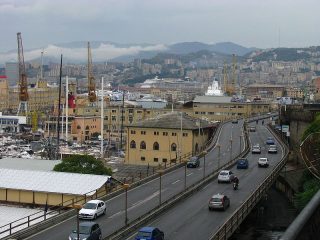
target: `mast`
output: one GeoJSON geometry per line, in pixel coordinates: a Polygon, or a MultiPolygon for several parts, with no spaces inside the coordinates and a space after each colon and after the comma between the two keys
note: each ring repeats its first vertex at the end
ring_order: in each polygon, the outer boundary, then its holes
{"type": "Polygon", "coordinates": [[[101,93],[102,91],[101,96],[101,151],[100,149],[101,153],[101,159],[105,158],[104,157],[103,144],[104,139],[103,135],[104,131],[104,79],[102,76],[101,83],[101,93]]]}
{"type": "Polygon", "coordinates": [[[58,112],[57,129],[57,145],[56,160],[60,150],[59,148],[60,146],[59,147],[60,141],[60,119],[61,111],[60,113],[61,97],[61,92],[62,76],[62,59],[63,55],[61,53],[60,70],[59,87],[59,93],[58,108],[58,112]]]}

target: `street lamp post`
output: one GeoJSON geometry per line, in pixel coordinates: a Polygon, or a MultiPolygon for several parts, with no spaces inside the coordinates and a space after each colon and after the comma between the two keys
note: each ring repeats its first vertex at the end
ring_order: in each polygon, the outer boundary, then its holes
{"type": "Polygon", "coordinates": [[[231,146],[230,153],[230,162],[232,159],[232,143],[233,141],[231,137],[230,142],[230,148],[231,146]]]}
{"type": "Polygon", "coordinates": [[[128,224],[128,217],[127,212],[128,206],[127,208],[128,204],[128,198],[127,194],[129,186],[129,184],[124,184],[122,185],[125,191],[125,226],[129,225],[128,224]]]}
{"type": "Polygon", "coordinates": [[[240,155],[242,151],[241,146],[242,148],[242,139],[243,135],[242,134],[238,137],[240,137],[240,149],[239,153],[240,155]]]}
{"type": "Polygon", "coordinates": [[[205,174],[206,162],[206,157],[207,151],[203,151],[204,162],[203,173],[203,178],[205,178],[205,174]]]}
{"type": "Polygon", "coordinates": [[[184,191],[186,189],[187,181],[187,160],[182,161],[184,162],[184,169],[185,167],[184,176],[184,191]]]}
{"type": "Polygon", "coordinates": [[[218,170],[220,167],[220,160],[221,154],[220,156],[221,150],[221,146],[218,142],[217,146],[218,148],[218,170]]]}
{"type": "Polygon", "coordinates": [[[161,193],[162,187],[162,180],[163,170],[158,170],[160,182],[159,191],[159,206],[160,206],[162,201],[161,197],[162,197],[161,193]]]}
{"type": "Polygon", "coordinates": [[[74,203],[73,208],[77,210],[77,239],[81,239],[79,237],[79,211],[81,210],[82,206],[81,204],[75,204],[74,203]]]}

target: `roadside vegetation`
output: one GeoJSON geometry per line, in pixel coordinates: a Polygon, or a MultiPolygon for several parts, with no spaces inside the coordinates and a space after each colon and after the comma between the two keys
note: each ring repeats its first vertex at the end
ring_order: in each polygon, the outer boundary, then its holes
{"type": "MultiPolygon", "coordinates": [[[[300,184],[301,188],[300,190],[295,196],[294,202],[296,207],[298,210],[302,210],[308,203],[312,198],[320,189],[320,181],[307,170],[304,173],[303,177],[301,178],[301,182],[300,184]]],[[[307,128],[304,133],[302,137],[302,141],[306,139],[309,135],[313,133],[320,132],[320,114],[318,113],[315,118],[315,119],[307,128]]],[[[313,143],[315,148],[317,146],[318,149],[320,149],[320,139],[316,139],[313,143]]]]}
{"type": "Polygon", "coordinates": [[[111,168],[109,168],[105,167],[101,161],[94,158],[94,157],[87,155],[72,155],[62,160],[62,162],[56,165],[53,170],[59,172],[79,173],[86,174],[104,175],[108,175],[111,176],[112,172],[111,168]]]}
{"type": "Polygon", "coordinates": [[[320,181],[316,178],[307,170],[306,170],[302,176],[300,185],[302,190],[295,194],[294,203],[295,207],[300,211],[304,208],[320,188],[320,181]]]}

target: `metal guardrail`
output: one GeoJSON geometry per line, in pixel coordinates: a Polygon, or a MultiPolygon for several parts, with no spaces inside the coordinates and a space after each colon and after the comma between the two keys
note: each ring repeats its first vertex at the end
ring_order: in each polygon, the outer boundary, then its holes
{"type": "Polygon", "coordinates": [[[182,200],[186,198],[195,192],[198,191],[210,182],[217,177],[221,169],[226,169],[230,168],[236,164],[238,158],[247,155],[250,149],[249,140],[248,136],[245,130],[245,148],[243,152],[237,155],[237,156],[227,163],[214,170],[211,174],[207,176],[203,179],[196,183],[188,187],[179,194],[176,195],[167,200],[145,214],[128,223],[128,225],[121,228],[110,235],[104,238],[104,240],[122,240],[126,236],[136,230],[143,225],[147,223],[163,212],[167,211],[176,204],[182,200]]]}
{"type": "MultiPolygon", "coordinates": [[[[223,225],[219,227],[218,231],[211,236],[208,240],[223,240],[227,239],[232,236],[233,232],[239,227],[242,222],[260,200],[267,192],[271,186],[278,176],[281,170],[285,165],[287,161],[288,157],[288,147],[279,139],[277,135],[275,135],[272,129],[271,130],[278,140],[280,142],[281,146],[285,153],[280,161],[272,172],[258,187],[245,201],[234,213],[223,225]]],[[[270,126],[269,129],[270,131],[270,126]]]]}

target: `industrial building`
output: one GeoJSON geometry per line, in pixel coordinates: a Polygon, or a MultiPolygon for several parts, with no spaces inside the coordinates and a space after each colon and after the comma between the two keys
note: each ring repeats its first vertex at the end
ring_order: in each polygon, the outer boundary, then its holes
{"type": "Polygon", "coordinates": [[[83,200],[78,204],[82,204],[86,201],[97,196],[101,196],[103,192],[106,193],[106,189],[110,176],[85,174],[67,173],[48,171],[16,170],[18,169],[6,169],[2,168],[0,171],[0,201],[4,203],[14,203],[36,205],[48,205],[53,206],[62,204],[65,206],[71,204],[72,201],[83,200]]]}

